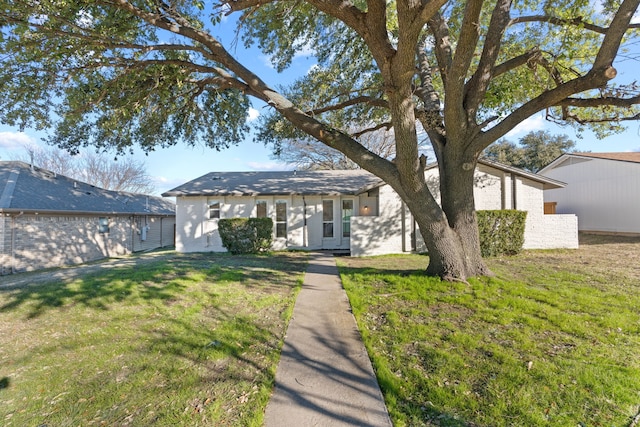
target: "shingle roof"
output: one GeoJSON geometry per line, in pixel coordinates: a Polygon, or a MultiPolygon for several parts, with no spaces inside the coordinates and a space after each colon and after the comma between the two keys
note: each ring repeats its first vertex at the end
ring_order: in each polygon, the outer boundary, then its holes
{"type": "Polygon", "coordinates": [[[15,161],[0,162],[0,212],[13,211],[24,211],[86,213],[129,214],[175,215],[175,206],[170,201],[157,197],[118,191],[105,190],[37,167],[32,167],[27,163],[15,161]]]}
{"type": "MultiPolygon", "coordinates": [[[[271,195],[357,195],[385,184],[379,177],[364,170],[324,170],[322,171],[284,171],[276,172],[272,171],[254,172],[213,172],[202,176],[161,194],[166,197],[181,196],[248,196],[271,195]]],[[[480,159],[479,163],[510,172],[541,182],[550,188],[564,187],[566,184],[556,180],[508,166],[480,159]]],[[[429,168],[437,166],[433,163],[429,168]]]]}
{"type": "Polygon", "coordinates": [[[579,152],[574,153],[570,153],[570,155],[574,155],[584,157],[598,158],[612,160],[640,163],[640,152],[616,152],[598,153],[584,152],[586,153],[579,152]]]}
{"type": "Polygon", "coordinates": [[[354,195],[359,194],[384,184],[382,180],[369,172],[362,170],[345,170],[333,171],[297,171],[227,172],[213,172],[195,179],[162,194],[164,196],[190,196],[213,195],[221,196],[294,195],[337,195],[341,194],[354,195]]]}

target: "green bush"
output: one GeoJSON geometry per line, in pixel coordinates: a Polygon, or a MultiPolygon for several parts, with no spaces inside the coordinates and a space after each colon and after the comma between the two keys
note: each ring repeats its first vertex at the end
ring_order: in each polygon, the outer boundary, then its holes
{"type": "Polygon", "coordinates": [[[218,225],[222,242],[225,248],[232,254],[236,254],[257,253],[271,249],[272,239],[273,221],[269,218],[229,218],[219,220],[218,225]]]}
{"type": "Polygon", "coordinates": [[[477,211],[477,215],[480,239],[481,252],[483,257],[503,255],[513,255],[519,253],[522,249],[524,241],[524,234],[526,215],[526,211],[510,210],[485,210],[483,211],[477,211]]]}

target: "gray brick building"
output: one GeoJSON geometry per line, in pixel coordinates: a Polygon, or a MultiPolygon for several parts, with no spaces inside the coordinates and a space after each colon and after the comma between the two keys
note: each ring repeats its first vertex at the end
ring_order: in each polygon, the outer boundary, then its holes
{"type": "Polygon", "coordinates": [[[103,189],[21,162],[0,162],[0,275],[80,263],[113,256],[174,245],[175,225],[175,207],[173,203],[158,197],[103,189]]]}

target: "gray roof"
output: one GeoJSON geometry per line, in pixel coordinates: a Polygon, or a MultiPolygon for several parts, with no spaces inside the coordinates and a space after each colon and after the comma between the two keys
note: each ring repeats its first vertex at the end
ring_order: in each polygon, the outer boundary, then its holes
{"type": "Polygon", "coordinates": [[[209,173],[184,184],[162,194],[164,196],[201,196],[205,195],[226,196],[290,195],[357,195],[384,184],[381,179],[364,170],[324,170],[322,171],[290,171],[218,172],[209,173]]]}
{"type": "MultiPolygon", "coordinates": [[[[271,195],[357,195],[385,184],[379,177],[364,170],[324,170],[322,171],[294,171],[232,172],[213,172],[202,176],[161,194],[166,197],[175,196],[248,196],[271,195]]],[[[503,171],[520,175],[544,184],[544,188],[552,188],[565,187],[565,183],[537,174],[483,159],[477,162],[503,171]]],[[[438,166],[434,163],[428,166],[429,169],[438,166]]]]}
{"type": "Polygon", "coordinates": [[[539,173],[530,172],[513,166],[507,165],[484,158],[480,158],[477,163],[501,170],[504,172],[513,173],[520,176],[539,182],[543,184],[543,189],[548,189],[563,188],[567,186],[567,183],[544,176],[539,173]]]}
{"type": "Polygon", "coordinates": [[[0,162],[0,212],[37,212],[115,214],[170,215],[175,215],[175,206],[170,201],[157,197],[119,191],[106,190],[83,182],[17,161],[0,162]]]}

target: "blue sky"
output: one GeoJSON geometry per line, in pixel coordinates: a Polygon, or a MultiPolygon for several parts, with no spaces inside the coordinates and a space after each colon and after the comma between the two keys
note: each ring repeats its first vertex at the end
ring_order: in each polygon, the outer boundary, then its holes
{"type": "MultiPolygon", "coordinates": [[[[157,195],[192,179],[213,171],[283,170],[292,168],[271,159],[269,148],[254,142],[250,136],[238,146],[219,152],[213,149],[201,147],[190,147],[180,143],[170,148],[160,148],[146,156],[141,150],[136,150],[134,157],[145,162],[149,175],[154,179],[157,195]]],[[[549,122],[540,114],[527,120],[507,135],[507,139],[515,142],[527,133],[534,130],[547,130],[553,134],[566,134],[576,142],[578,151],[606,152],[621,151],[640,151],[640,122],[630,122],[626,132],[600,140],[590,132],[585,131],[581,139],[577,137],[570,127],[559,127],[549,122]]],[[[304,74],[316,64],[311,51],[303,52],[295,58],[291,68],[280,75],[269,63],[268,58],[257,49],[245,50],[239,41],[235,51],[241,62],[272,86],[284,85],[290,82],[297,76],[304,74]]],[[[10,160],[25,154],[24,144],[43,144],[41,140],[46,134],[30,129],[21,132],[17,129],[0,124],[0,160],[10,160]]],[[[617,64],[620,81],[633,81],[637,79],[637,61],[625,61],[617,64]]],[[[254,100],[254,107],[250,113],[249,122],[255,120],[263,111],[264,105],[254,100]]],[[[231,22],[223,22],[228,40],[221,40],[229,44],[234,36],[231,22]]]]}

